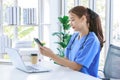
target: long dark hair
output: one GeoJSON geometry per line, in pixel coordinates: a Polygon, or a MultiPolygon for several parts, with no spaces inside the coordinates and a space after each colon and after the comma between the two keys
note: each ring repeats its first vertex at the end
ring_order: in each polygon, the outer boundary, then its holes
{"type": "Polygon", "coordinates": [[[102,50],[103,45],[104,41],[105,43],[102,29],[101,21],[99,15],[90,9],[88,8],[86,8],[82,6],[77,6],[75,7],[71,9],[70,9],[69,13],[72,13],[76,14],[80,19],[84,14],[86,16],[87,22],[85,23],[89,23],[89,30],[90,32],[94,32],[98,38],[100,42],[101,48],[102,50]]]}

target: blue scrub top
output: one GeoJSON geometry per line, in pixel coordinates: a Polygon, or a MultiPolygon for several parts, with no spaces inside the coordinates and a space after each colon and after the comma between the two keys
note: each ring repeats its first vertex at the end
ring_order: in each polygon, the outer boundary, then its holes
{"type": "Polygon", "coordinates": [[[91,75],[95,77],[98,77],[98,68],[99,62],[100,52],[101,50],[100,43],[97,37],[94,32],[89,32],[88,37],[87,35],[82,37],[83,38],[78,39],[78,37],[79,33],[74,33],[71,38],[67,47],[66,48],[64,53],[66,58],[67,58],[71,61],[76,62],[76,63],[81,65],[83,66],[81,70],[78,71],[85,73],[86,74],[87,74],[91,75]]]}

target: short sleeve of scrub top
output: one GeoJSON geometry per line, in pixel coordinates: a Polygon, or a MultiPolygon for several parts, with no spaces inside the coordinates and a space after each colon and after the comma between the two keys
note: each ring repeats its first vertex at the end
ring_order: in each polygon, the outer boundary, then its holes
{"type": "Polygon", "coordinates": [[[83,66],[81,70],[80,71],[87,74],[91,75],[95,77],[98,77],[98,67],[99,63],[100,49],[101,51],[100,47],[100,43],[97,37],[94,32],[90,32],[86,41],[85,40],[84,46],[83,43],[84,41],[86,36],[82,37],[80,40],[76,39],[72,44],[74,45],[71,46],[71,43],[74,37],[75,39],[75,35],[77,35],[78,34],[73,34],[73,36],[70,41],[66,49],[65,54],[68,59],[77,63],[78,64],[82,65],[83,66]],[[70,45],[72,48],[70,51],[69,49],[70,45]],[[81,48],[82,46],[83,45],[83,48],[81,48]]]}

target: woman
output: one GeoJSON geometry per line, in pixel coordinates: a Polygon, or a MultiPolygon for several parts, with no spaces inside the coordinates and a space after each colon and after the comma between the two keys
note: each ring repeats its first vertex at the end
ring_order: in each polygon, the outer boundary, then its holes
{"type": "Polygon", "coordinates": [[[59,64],[70,68],[74,70],[78,71],[91,75],[95,77],[98,77],[98,68],[99,62],[100,52],[103,46],[104,41],[103,40],[103,34],[100,19],[98,15],[99,14],[97,14],[88,8],[86,8],[82,6],[77,6],[73,8],[69,11],[70,24],[72,28],[77,32],[73,34],[66,49],[64,55],[65,53],[65,58],[62,58],[55,55],[53,51],[52,51],[48,48],[40,46],[39,45],[41,53],[46,56],[49,57],[59,64]]]}

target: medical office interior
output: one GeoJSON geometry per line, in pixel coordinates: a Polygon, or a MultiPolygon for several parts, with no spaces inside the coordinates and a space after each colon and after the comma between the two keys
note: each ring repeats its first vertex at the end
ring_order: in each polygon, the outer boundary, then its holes
{"type": "MultiPolygon", "coordinates": [[[[69,16],[68,11],[75,6],[82,6],[87,7],[99,14],[101,20],[104,38],[105,42],[101,52],[100,53],[100,58],[99,65],[100,75],[107,75],[108,79],[109,80],[115,79],[120,80],[120,67],[119,69],[120,63],[120,8],[119,10],[120,1],[118,0],[0,0],[0,80],[99,80],[99,78],[94,78],[93,76],[89,76],[85,74],[69,69],[60,65],[59,65],[49,58],[41,55],[39,52],[38,47],[35,41],[34,42],[34,38],[38,38],[45,46],[50,48],[52,50],[57,54],[60,54],[60,48],[61,50],[64,46],[61,47],[60,44],[55,43],[61,41],[61,39],[59,35],[55,34],[56,32],[61,33],[59,32],[64,32],[64,29],[61,27],[62,25],[59,18],[64,18],[65,16],[69,16]],[[48,68],[52,68],[56,69],[49,72],[41,73],[33,73],[29,74],[25,72],[16,69],[12,63],[12,61],[10,57],[6,51],[6,48],[12,48],[17,49],[17,50],[22,58],[23,62],[32,64],[31,59],[31,54],[36,53],[39,58],[38,60],[37,58],[37,64],[41,64],[41,61],[47,61],[43,64],[48,66],[48,68]],[[109,58],[108,56],[109,53],[109,58]]],[[[67,29],[68,34],[73,34],[74,32],[72,28],[68,28],[70,29],[67,29]]],[[[60,57],[61,57],[65,56],[61,54],[60,57]]]]}

